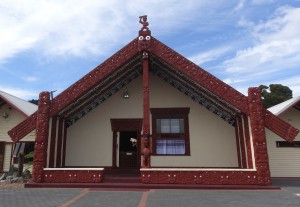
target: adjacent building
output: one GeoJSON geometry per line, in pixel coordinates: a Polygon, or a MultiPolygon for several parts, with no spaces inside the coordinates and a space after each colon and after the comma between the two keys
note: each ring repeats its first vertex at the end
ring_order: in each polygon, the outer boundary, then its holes
{"type": "MultiPolygon", "coordinates": [[[[293,142],[288,142],[282,139],[275,134],[268,130],[266,131],[267,137],[267,143],[269,158],[270,167],[271,173],[271,177],[300,177],[300,135],[298,134],[293,142]]],[[[282,119],[291,124],[299,129],[300,127],[300,97],[298,96],[270,108],[268,110],[282,119]]]]}
{"type": "Polygon", "coordinates": [[[21,99],[5,92],[0,90],[0,172],[5,172],[9,171],[10,166],[16,162],[17,162],[16,158],[18,157],[18,153],[22,150],[25,154],[33,151],[34,147],[35,133],[35,129],[29,133],[19,142],[15,146],[8,134],[8,131],[24,120],[31,115],[37,110],[38,106],[27,101],[21,99]]]}

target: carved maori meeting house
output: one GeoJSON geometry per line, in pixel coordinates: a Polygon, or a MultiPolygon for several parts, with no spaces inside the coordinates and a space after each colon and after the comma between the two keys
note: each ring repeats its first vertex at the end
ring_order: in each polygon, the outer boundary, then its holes
{"type": "Polygon", "coordinates": [[[181,55],[152,36],[146,16],[140,16],[142,26],[137,37],[120,50],[53,99],[50,92],[40,92],[38,110],[10,131],[9,134],[13,142],[17,142],[36,128],[33,171],[33,182],[38,183],[101,183],[111,172],[126,173],[136,172],[140,177],[140,182],[146,184],[184,184],[207,185],[271,185],[265,130],[266,128],[288,142],[292,142],[300,131],[262,107],[259,88],[249,88],[247,97],[181,55]]]}

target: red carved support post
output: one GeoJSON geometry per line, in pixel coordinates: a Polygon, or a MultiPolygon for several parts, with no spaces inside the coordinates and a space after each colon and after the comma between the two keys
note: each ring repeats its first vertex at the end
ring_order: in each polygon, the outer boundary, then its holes
{"type": "Polygon", "coordinates": [[[37,183],[43,182],[43,169],[46,165],[47,157],[47,146],[48,142],[49,124],[49,120],[50,98],[50,93],[48,92],[41,92],[39,96],[39,104],[37,113],[36,132],[36,137],[35,142],[34,153],[33,174],[32,172],[33,177],[33,181],[37,183]]]}
{"type": "Polygon", "coordinates": [[[142,51],[143,71],[143,148],[142,152],[143,156],[142,167],[144,168],[148,168],[151,166],[150,163],[150,125],[149,94],[149,66],[148,57],[150,49],[151,37],[151,32],[148,27],[147,16],[145,15],[146,16],[141,16],[139,22],[143,25],[139,32],[138,43],[138,48],[141,53],[142,51]]]}
{"type": "Polygon", "coordinates": [[[271,183],[270,178],[270,174],[268,158],[267,147],[266,143],[265,126],[265,121],[264,112],[261,101],[261,96],[259,88],[248,88],[248,96],[249,112],[251,124],[251,130],[253,139],[255,163],[257,171],[257,180],[258,184],[263,185],[267,185],[271,183]]]}

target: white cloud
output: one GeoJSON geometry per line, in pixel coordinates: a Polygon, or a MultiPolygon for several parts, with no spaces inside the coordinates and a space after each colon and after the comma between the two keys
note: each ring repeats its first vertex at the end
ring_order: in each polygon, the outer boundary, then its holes
{"type": "Polygon", "coordinates": [[[188,59],[195,63],[195,64],[200,65],[204,63],[209,62],[215,60],[224,54],[228,52],[231,48],[231,47],[227,46],[229,47],[222,47],[213,49],[209,51],[200,53],[193,56],[189,58],[188,59]]]}
{"type": "Polygon", "coordinates": [[[164,31],[188,23],[190,19],[203,14],[197,9],[208,5],[215,6],[215,4],[205,1],[198,2],[197,0],[177,1],[161,1],[157,0],[149,2],[138,2],[131,0],[121,2],[117,0],[94,0],[76,1],[76,3],[72,0],[55,0],[51,1],[43,0],[29,0],[25,1],[21,0],[2,0],[0,3],[0,32],[1,36],[0,41],[0,63],[22,52],[30,50],[34,50],[45,55],[72,55],[79,56],[102,55],[112,49],[118,44],[126,43],[133,38],[131,34],[135,34],[140,26],[138,23],[138,16],[148,14],[151,28],[159,27],[158,31],[164,31]],[[151,25],[151,22],[156,22],[160,26],[151,25]]]}
{"type": "Polygon", "coordinates": [[[0,86],[0,90],[12,95],[13,95],[19,98],[26,100],[34,99],[38,99],[39,93],[39,92],[31,90],[24,89],[20,88],[16,88],[10,87],[0,86]]]}
{"type": "Polygon", "coordinates": [[[239,83],[246,81],[242,79],[239,79],[227,78],[228,79],[225,79],[222,81],[228,84],[239,83]]]}
{"type": "Polygon", "coordinates": [[[285,79],[276,81],[280,84],[287,86],[293,91],[293,95],[294,97],[299,96],[300,96],[300,75],[292,77],[285,79]]]}
{"type": "Polygon", "coordinates": [[[27,82],[33,82],[37,81],[37,77],[31,76],[28,76],[21,78],[27,82]]]}
{"type": "Polygon", "coordinates": [[[249,73],[262,73],[266,74],[285,69],[285,70],[294,69],[294,67],[299,65],[300,59],[300,17],[300,8],[284,7],[278,9],[274,18],[262,23],[256,25],[255,24],[244,21],[239,25],[249,26],[253,35],[255,44],[251,47],[237,51],[235,57],[224,62],[225,67],[227,72],[232,73],[248,74],[249,73]]]}
{"type": "Polygon", "coordinates": [[[244,8],[245,2],[245,0],[239,0],[239,1],[235,8],[234,7],[234,11],[238,11],[244,8]]]}
{"type": "Polygon", "coordinates": [[[272,3],[276,0],[252,0],[252,3],[258,5],[267,4],[272,3]]]}

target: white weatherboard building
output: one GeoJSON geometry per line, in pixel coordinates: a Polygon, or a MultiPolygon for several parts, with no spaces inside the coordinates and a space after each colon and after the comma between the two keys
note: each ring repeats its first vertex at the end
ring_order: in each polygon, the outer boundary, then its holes
{"type": "MultiPolygon", "coordinates": [[[[267,139],[267,145],[269,157],[269,162],[271,174],[271,177],[300,177],[300,137],[299,133],[293,143],[286,142],[281,138],[269,130],[266,131],[267,139]]],[[[279,117],[297,128],[300,128],[300,96],[293,98],[286,101],[270,108],[268,110],[279,117]]]]}
{"type": "Polygon", "coordinates": [[[0,91],[0,172],[7,172],[14,161],[13,157],[17,157],[19,151],[24,151],[25,153],[28,151],[32,151],[33,149],[35,137],[35,130],[30,133],[21,140],[21,142],[17,143],[15,149],[11,139],[7,133],[9,130],[21,122],[30,115],[38,109],[36,105],[2,91],[0,91]]]}

